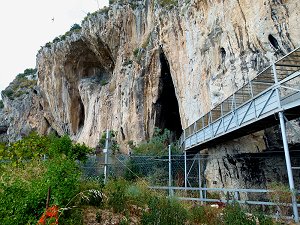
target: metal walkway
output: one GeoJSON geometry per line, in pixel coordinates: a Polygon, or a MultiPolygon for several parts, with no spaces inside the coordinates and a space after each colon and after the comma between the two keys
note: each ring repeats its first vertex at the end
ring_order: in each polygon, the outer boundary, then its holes
{"type": "Polygon", "coordinates": [[[285,156],[288,177],[291,194],[291,201],[293,209],[293,214],[295,222],[299,222],[299,214],[297,204],[297,199],[292,170],[298,167],[292,167],[290,157],[286,132],[284,117],[288,120],[300,117],[300,47],[293,51],[276,62],[257,75],[253,80],[249,81],[240,89],[205,115],[201,117],[186,129],[180,139],[180,143],[184,150],[185,170],[185,187],[187,187],[187,178],[188,174],[187,167],[187,154],[192,155],[207,147],[215,145],[271,126],[280,123],[283,145],[285,156]]]}
{"type": "Polygon", "coordinates": [[[190,153],[194,153],[198,152],[202,149],[239,137],[255,132],[279,123],[277,112],[283,112],[288,120],[300,117],[300,47],[293,51],[276,62],[257,75],[254,79],[250,81],[228,98],[192,124],[184,130],[180,140],[183,149],[190,153]]]}

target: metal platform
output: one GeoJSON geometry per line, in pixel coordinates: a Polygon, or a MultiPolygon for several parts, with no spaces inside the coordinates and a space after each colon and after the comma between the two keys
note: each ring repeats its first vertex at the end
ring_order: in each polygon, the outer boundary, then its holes
{"type": "Polygon", "coordinates": [[[277,113],[283,111],[287,119],[293,119],[300,116],[300,47],[293,51],[268,67],[256,76],[253,80],[249,81],[240,89],[206,114],[202,116],[196,121],[184,130],[180,140],[184,150],[190,153],[196,153],[205,148],[239,137],[255,132],[279,123],[278,117],[277,113]]]}

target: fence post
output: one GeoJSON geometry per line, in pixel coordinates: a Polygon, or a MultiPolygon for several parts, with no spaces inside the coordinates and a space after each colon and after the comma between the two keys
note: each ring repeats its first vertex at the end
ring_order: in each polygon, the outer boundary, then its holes
{"type": "Polygon", "coordinates": [[[107,128],[106,132],[106,136],[105,149],[103,149],[103,151],[105,155],[104,171],[104,184],[108,183],[107,182],[107,179],[108,175],[107,177],[108,163],[108,156],[109,140],[109,131],[107,128]]]}
{"type": "Polygon", "coordinates": [[[172,187],[172,175],[171,168],[172,170],[171,161],[171,145],[168,146],[169,154],[169,184],[168,182],[169,188],[169,196],[173,196],[173,191],[171,187],[172,187]]]}
{"type": "Polygon", "coordinates": [[[184,177],[184,181],[185,189],[186,191],[187,185],[187,160],[186,149],[184,152],[184,173],[185,171],[184,177]]]}
{"type": "Polygon", "coordinates": [[[201,155],[199,151],[198,156],[199,154],[198,158],[199,156],[198,161],[198,167],[199,181],[198,179],[199,183],[199,188],[200,196],[201,202],[200,200],[201,204],[202,206],[203,204],[203,200],[202,202],[203,196],[203,195],[201,187],[202,183],[201,174],[201,163],[200,159],[201,161],[200,157],[201,155]]]}

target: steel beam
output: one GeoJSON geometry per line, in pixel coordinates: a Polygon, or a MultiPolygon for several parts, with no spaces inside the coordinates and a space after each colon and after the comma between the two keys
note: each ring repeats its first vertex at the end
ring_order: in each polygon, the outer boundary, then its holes
{"type": "Polygon", "coordinates": [[[187,158],[186,151],[184,151],[184,172],[185,172],[184,177],[185,181],[184,179],[185,190],[187,187],[187,158]]]}
{"type": "Polygon", "coordinates": [[[292,197],[292,203],[294,218],[295,222],[298,223],[299,221],[299,215],[297,207],[297,203],[295,191],[295,187],[293,177],[292,169],[289,151],[288,144],[286,136],[286,132],[284,120],[283,112],[279,112],[278,114],[279,114],[280,123],[282,136],[284,149],[286,164],[288,176],[289,184],[292,197]]]}

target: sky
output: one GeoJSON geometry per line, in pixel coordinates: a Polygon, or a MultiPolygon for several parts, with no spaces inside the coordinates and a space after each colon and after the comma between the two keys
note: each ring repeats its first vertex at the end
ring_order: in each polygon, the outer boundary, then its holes
{"type": "Polygon", "coordinates": [[[0,0],[0,86],[0,92],[5,89],[16,76],[17,74],[21,73],[27,68],[35,68],[36,62],[36,55],[41,46],[68,31],[73,24],[78,23],[79,25],[88,12],[93,12],[100,8],[108,4],[108,0],[0,0]]]}

